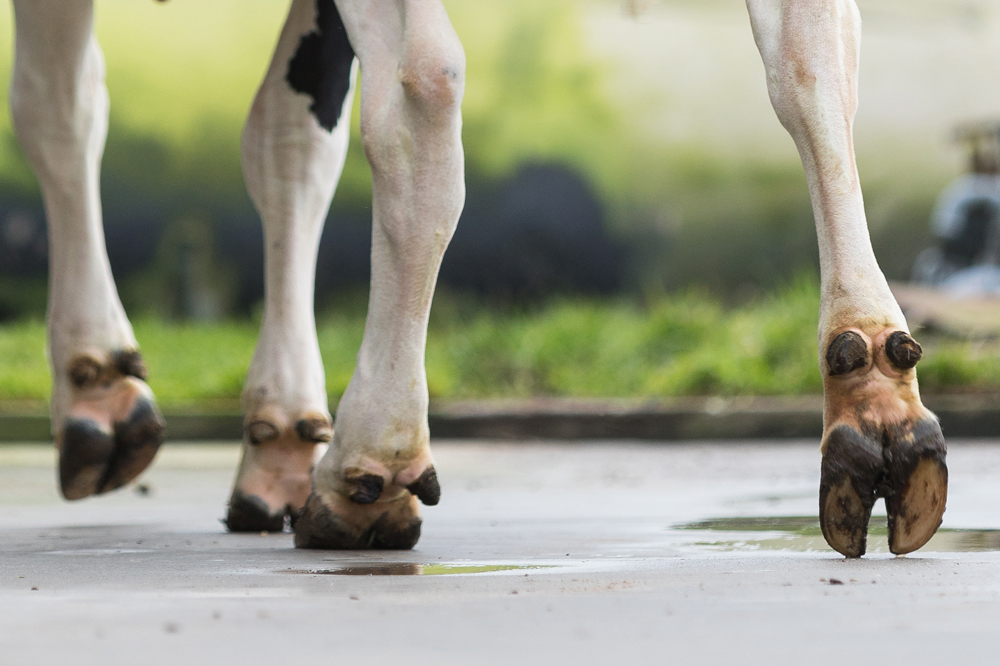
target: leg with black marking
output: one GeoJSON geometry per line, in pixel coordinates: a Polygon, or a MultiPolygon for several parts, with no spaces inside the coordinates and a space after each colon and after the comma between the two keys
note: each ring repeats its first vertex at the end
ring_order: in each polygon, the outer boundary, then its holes
{"type": "Polygon", "coordinates": [[[462,151],[460,106],[464,85],[465,54],[439,0],[338,0],[337,4],[361,64],[361,125],[364,147],[373,175],[373,239],[371,289],[365,332],[354,375],[338,407],[334,440],[313,474],[313,491],[296,528],[296,546],[322,548],[410,548],[421,534],[418,501],[436,505],[441,494],[430,450],[427,417],[428,395],[424,361],[428,316],[441,259],[457,224],[464,201],[464,160],[462,151]]]}
{"type": "Polygon", "coordinates": [[[77,499],[118,488],[137,476],[152,460],[162,440],[163,423],[145,379],[146,373],[131,327],[119,299],[106,254],[99,191],[99,171],[108,124],[109,103],[104,80],[104,60],[93,33],[92,0],[15,0],[16,52],[10,95],[14,130],[41,185],[49,232],[50,287],[47,324],[53,384],[51,407],[52,426],[60,453],[60,487],[66,499],[77,499]]]}
{"type": "Polygon", "coordinates": [[[311,468],[319,445],[332,439],[332,426],[327,404],[324,372],[316,335],[313,300],[316,258],[323,224],[346,157],[353,92],[354,54],[333,0],[294,0],[273,58],[251,109],[242,138],[243,167],[249,192],[263,221],[265,240],[265,308],[259,340],[250,366],[242,398],[245,422],[243,457],[237,473],[227,519],[228,529],[236,531],[280,530],[287,515],[294,520],[309,496],[311,468]]]}
{"type": "Polygon", "coordinates": [[[884,497],[889,515],[889,545],[893,553],[902,554],[923,546],[940,525],[947,496],[946,446],[936,418],[920,401],[915,366],[922,355],[877,263],[870,242],[853,147],[852,127],[857,104],[857,76],[861,21],[854,0],[747,0],[755,37],[765,65],[769,94],[779,119],[795,140],[807,177],[818,234],[822,280],[819,343],[825,397],[823,457],[820,493],[820,517],[825,537],[832,547],[851,558],[865,553],[868,518],[876,498],[884,497]]]}

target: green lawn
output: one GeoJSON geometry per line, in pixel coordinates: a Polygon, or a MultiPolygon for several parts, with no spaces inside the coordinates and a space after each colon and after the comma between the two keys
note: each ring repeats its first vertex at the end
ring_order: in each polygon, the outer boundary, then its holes
{"type": "MultiPolygon", "coordinates": [[[[488,308],[445,297],[437,302],[432,317],[426,360],[432,396],[451,398],[552,396],[586,396],[603,397],[760,394],[781,395],[817,393],[822,389],[816,359],[817,288],[814,282],[804,280],[769,297],[741,307],[727,308],[708,296],[692,293],[662,298],[643,307],[627,301],[565,300],[529,312],[488,308]]],[[[237,399],[256,338],[256,324],[248,321],[188,325],[151,320],[136,321],[136,332],[150,369],[150,383],[164,405],[210,405],[237,399]]],[[[1000,390],[1000,347],[994,344],[919,336],[927,350],[920,368],[921,385],[925,393],[1000,390]]],[[[36,321],[0,326],[0,399],[42,400],[48,396],[49,379],[44,357],[44,326],[36,321]]],[[[350,378],[363,327],[363,311],[356,305],[330,308],[319,320],[319,334],[331,400],[337,400],[350,378]]]]}

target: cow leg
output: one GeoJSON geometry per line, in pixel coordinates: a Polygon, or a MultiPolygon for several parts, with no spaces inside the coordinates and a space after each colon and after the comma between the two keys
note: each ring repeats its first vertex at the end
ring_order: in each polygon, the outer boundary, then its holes
{"type": "Polygon", "coordinates": [[[817,227],[822,278],[819,335],[820,366],[824,382],[825,403],[819,514],[824,535],[832,547],[850,558],[864,555],[868,520],[876,497],[885,497],[889,519],[889,545],[893,553],[904,554],[924,545],[940,525],[947,494],[946,446],[936,417],[920,403],[915,366],[922,354],[878,266],[871,247],[853,148],[852,126],[857,104],[857,78],[861,21],[854,0],[747,0],[755,37],[764,62],[771,101],[780,121],[793,137],[805,169],[817,227]]]}
{"type": "Polygon", "coordinates": [[[314,318],[315,267],[321,231],[346,157],[353,95],[354,54],[332,0],[294,0],[270,66],[251,109],[242,139],[243,168],[249,192],[263,221],[265,241],[265,304],[261,332],[242,395],[245,429],[242,461],[238,470],[226,522],[231,531],[282,530],[286,514],[294,521],[310,493],[310,473],[319,445],[332,439],[332,427],[314,318]]]}
{"type": "Polygon", "coordinates": [[[152,460],[162,440],[163,423],[145,379],[145,370],[132,329],[117,294],[106,252],[99,195],[99,170],[108,124],[108,98],[104,80],[104,60],[92,31],[92,0],[15,0],[16,51],[10,98],[14,130],[40,183],[49,231],[50,292],[48,310],[48,337],[53,386],[51,405],[52,426],[60,454],[59,471],[62,494],[69,500],[116,489],[138,475],[152,460]]]}
{"type": "Polygon", "coordinates": [[[464,82],[464,52],[439,0],[337,0],[339,9],[361,64],[361,135],[373,175],[373,236],[371,284],[368,317],[354,375],[338,407],[334,440],[314,471],[312,492],[296,527],[296,546],[310,548],[411,548],[421,532],[417,500],[436,505],[440,493],[430,451],[427,419],[428,397],[424,361],[428,316],[440,261],[454,231],[464,201],[463,156],[460,134],[460,105],[464,82]]]}

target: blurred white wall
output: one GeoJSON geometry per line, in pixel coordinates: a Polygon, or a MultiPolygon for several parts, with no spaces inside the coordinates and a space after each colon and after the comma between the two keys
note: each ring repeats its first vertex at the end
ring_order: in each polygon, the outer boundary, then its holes
{"type": "MultiPolygon", "coordinates": [[[[586,16],[587,41],[598,58],[612,64],[614,93],[635,111],[647,134],[670,143],[693,144],[736,158],[796,159],[793,145],[770,111],[760,60],[753,41],[745,6],[741,0],[603,0],[590,3],[586,16]],[[627,9],[637,5],[641,10],[636,16],[627,9]]],[[[1000,3],[996,0],[859,0],[863,23],[859,110],[856,125],[856,142],[863,178],[892,180],[925,176],[937,180],[964,167],[964,152],[950,140],[954,124],[971,119],[1000,118],[1000,3]]]]}

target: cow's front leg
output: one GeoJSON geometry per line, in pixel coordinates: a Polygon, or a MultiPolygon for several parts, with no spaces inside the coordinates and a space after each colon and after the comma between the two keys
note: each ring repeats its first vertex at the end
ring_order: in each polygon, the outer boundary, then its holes
{"type": "Polygon", "coordinates": [[[870,242],[853,148],[852,126],[857,104],[857,78],[861,20],[853,0],[747,0],[755,37],[764,61],[770,98],[779,118],[794,139],[806,171],[818,233],[822,277],[819,347],[825,394],[823,453],[820,493],[820,518],[824,535],[831,546],[849,558],[865,553],[868,520],[875,499],[884,496],[889,517],[889,545],[893,553],[903,554],[923,546],[940,526],[947,494],[946,446],[936,418],[920,401],[915,366],[921,354],[877,264],[870,242]]]}
{"type": "Polygon", "coordinates": [[[50,233],[50,286],[47,325],[53,385],[51,404],[52,425],[60,455],[59,475],[62,494],[70,500],[117,489],[139,474],[152,460],[162,440],[163,423],[145,379],[145,370],[130,324],[120,303],[105,248],[99,193],[99,171],[108,124],[108,102],[102,53],[92,33],[93,17],[91,0],[15,0],[16,54],[10,96],[14,128],[40,184],[50,233]]]}
{"type": "Polygon", "coordinates": [[[354,374],[338,408],[333,443],[313,473],[313,491],[296,527],[296,546],[314,548],[411,548],[421,533],[417,500],[436,505],[440,492],[430,451],[427,419],[428,397],[424,361],[428,316],[440,262],[457,223],[464,200],[463,157],[460,139],[460,104],[464,81],[464,52],[438,0],[338,0],[340,10],[361,63],[362,136],[373,177],[373,239],[370,302],[364,337],[354,374]]]}
{"type": "Polygon", "coordinates": [[[346,157],[353,93],[355,55],[331,0],[294,0],[270,66],[251,109],[242,139],[243,167],[249,193],[263,221],[265,241],[265,307],[260,335],[243,391],[244,437],[242,461],[237,473],[226,522],[231,531],[282,530],[286,516],[294,522],[310,493],[310,474],[318,445],[331,439],[333,433],[314,318],[314,286],[317,252],[324,221],[346,157]]]}

